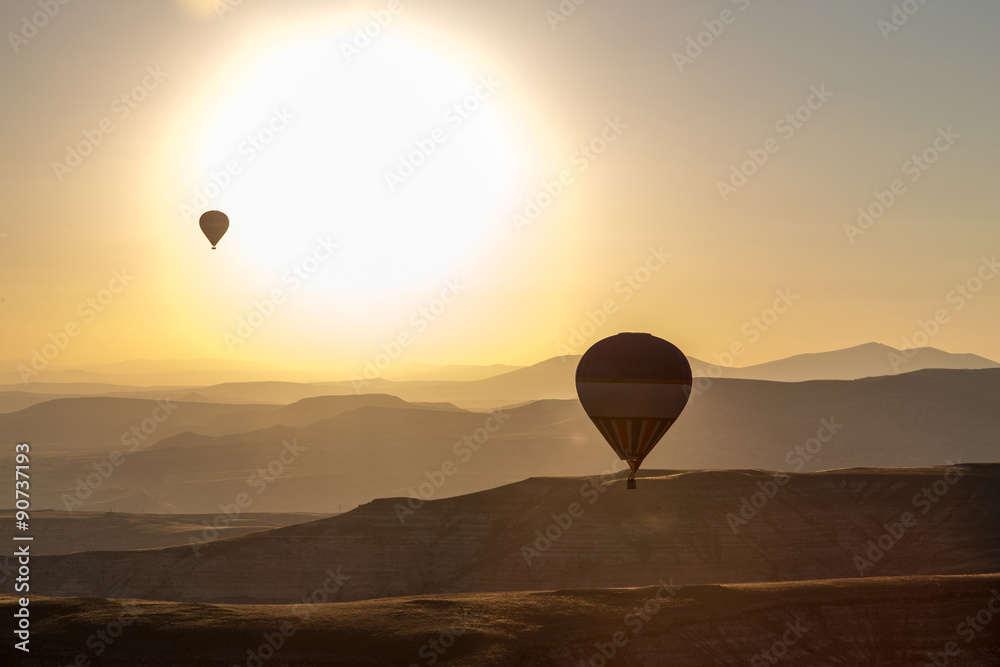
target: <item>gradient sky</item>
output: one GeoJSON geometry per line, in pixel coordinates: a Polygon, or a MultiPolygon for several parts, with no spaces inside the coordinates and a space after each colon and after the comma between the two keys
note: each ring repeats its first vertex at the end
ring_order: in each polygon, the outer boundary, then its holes
{"type": "Polygon", "coordinates": [[[891,33],[893,2],[627,1],[590,0],[557,23],[558,2],[405,0],[352,3],[305,1],[87,1],[62,5],[40,30],[21,33],[39,2],[13,0],[2,5],[4,106],[0,235],[0,359],[26,359],[73,322],[79,331],[51,363],[59,366],[137,358],[224,358],[357,369],[385,348],[404,362],[527,364],[586,346],[618,331],[649,331],[673,341],[691,355],[710,360],[738,341],[746,347],[735,366],[875,341],[903,348],[936,312],[943,324],[921,344],[1000,359],[1000,282],[982,262],[1000,251],[1000,204],[996,198],[1000,5],[991,0],[928,3],[891,33]],[[197,227],[197,214],[210,207],[229,212],[233,226],[214,252],[197,227]],[[898,179],[901,195],[861,236],[844,229],[898,179]],[[765,146],[778,150],[724,201],[718,183],[765,146]],[[435,150],[394,188],[385,175],[428,141],[435,150]],[[102,125],[113,129],[69,172],[66,152],[102,125]],[[809,100],[813,90],[827,90],[801,124],[780,121],[809,100]],[[515,218],[546,190],[559,193],[533,220],[515,218]],[[700,53],[679,68],[677,55],[713,27],[700,53]],[[795,298],[776,319],[767,310],[785,289],[795,298]],[[907,162],[928,148],[937,161],[924,172],[907,162]],[[603,134],[608,143],[592,161],[579,151],[603,134]],[[129,283],[116,295],[105,290],[123,269],[129,283]],[[240,318],[260,323],[245,340],[239,333],[240,318]],[[974,299],[952,292],[973,278],[974,299]],[[375,34],[367,45],[356,37],[367,26],[375,34]],[[331,257],[317,240],[338,245],[331,257]],[[195,193],[214,194],[199,208],[195,193]],[[278,289],[281,303],[263,304],[278,289]]]}

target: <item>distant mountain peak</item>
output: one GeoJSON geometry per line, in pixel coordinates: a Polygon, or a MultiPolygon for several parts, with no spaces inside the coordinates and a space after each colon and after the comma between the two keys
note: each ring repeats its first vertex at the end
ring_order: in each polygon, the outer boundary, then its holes
{"type": "MultiPolygon", "coordinates": [[[[870,342],[855,346],[831,351],[799,354],[770,362],[738,368],[725,368],[722,376],[737,379],[752,379],[789,382],[798,382],[814,380],[850,380],[876,376],[894,375],[932,368],[955,369],[973,369],[1000,368],[998,362],[973,354],[954,354],[930,347],[901,350],[878,342],[870,342]]],[[[692,364],[696,375],[708,375],[707,363],[701,362],[697,365],[692,364]]]]}

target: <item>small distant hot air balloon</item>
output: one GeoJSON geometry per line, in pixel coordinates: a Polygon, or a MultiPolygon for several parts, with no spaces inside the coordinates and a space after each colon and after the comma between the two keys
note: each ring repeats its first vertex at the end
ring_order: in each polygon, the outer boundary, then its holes
{"type": "Polygon", "coordinates": [[[199,221],[201,229],[212,245],[213,250],[229,228],[229,219],[227,215],[219,211],[211,210],[202,214],[199,221]]]}
{"type": "Polygon", "coordinates": [[[677,419],[688,401],[692,384],[692,371],[685,355],[673,344],[647,333],[621,333],[594,343],[581,358],[576,371],[576,387],[581,404],[603,436],[621,459],[627,462],[631,470],[627,486],[630,490],[635,488],[634,476],[644,459],[677,419]]]}

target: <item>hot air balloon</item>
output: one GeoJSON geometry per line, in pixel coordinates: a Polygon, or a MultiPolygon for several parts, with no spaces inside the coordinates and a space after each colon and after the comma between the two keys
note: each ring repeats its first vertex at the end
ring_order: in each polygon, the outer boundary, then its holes
{"type": "Polygon", "coordinates": [[[685,355],[673,344],[647,333],[621,333],[596,342],[582,357],[576,370],[576,387],[581,404],[605,439],[623,461],[627,462],[631,470],[626,488],[635,489],[635,475],[643,460],[678,418],[687,402],[692,387],[692,372],[685,355]]]}
{"type": "Polygon", "coordinates": [[[219,211],[211,210],[202,214],[199,221],[201,229],[212,245],[213,251],[229,227],[229,219],[227,215],[219,211]]]}

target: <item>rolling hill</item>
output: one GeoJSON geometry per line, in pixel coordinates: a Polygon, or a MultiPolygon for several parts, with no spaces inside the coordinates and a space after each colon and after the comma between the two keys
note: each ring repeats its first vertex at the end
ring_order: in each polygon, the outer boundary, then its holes
{"type": "MultiPolygon", "coordinates": [[[[0,412],[8,412],[53,398],[90,395],[154,399],[169,395],[177,397],[193,394],[199,398],[194,402],[287,404],[310,397],[380,393],[393,395],[410,402],[452,402],[463,408],[481,410],[545,399],[572,399],[576,398],[574,378],[579,355],[567,355],[546,360],[530,366],[511,370],[504,366],[434,366],[411,364],[393,379],[379,378],[305,383],[288,381],[227,382],[207,385],[199,383],[180,385],[176,378],[158,377],[157,388],[82,381],[56,383],[54,374],[47,374],[41,383],[0,385],[0,412]]],[[[971,354],[952,354],[928,347],[905,352],[883,345],[871,343],[842,350],[795,356],[772,362],[741,368],[727,367],[718,360],[706,361],[688,357],[695,375],[701,377],[796,382],[826,379],[846,380],[914,372],[931,368],[956,369],[962,370],[1000,368],[999,363],[971,354]]],[[[105,379],[115,382],[129,376],[113,376],[105,379]]]]}
{"type": "MultiPolygon", "coordinates": [[[[933,348],[918,348],[904,351],[875,342],[850,348],[827,352],[797,355],[788,358],[742,368],[724,368],[723,377],[788,382],[799,382],[822,379],[848,380],[913,372],[928,369],[991,369],[1000,368],[1000,363],[972,354],[953,354],[933,348]]],[[[702,375],[709,375],[703,362],[697,366],[702,375]]]]}
{"type": "MultiPolygon", "coordinates": [[[[35,432],[53,429],[71,438],[74,432],[112,434],[103,451],[90,446],[88,455],[38,445],[33,466],[33,493],[38,507],[67,509],[67,495],[76,509],[200,513],[213,512],[242,492],[253,491],[254,511],[335,513],[379,497],[417,495],[422,484],[448,466],[447,484],[433,490],[434,498],[469,493],[538,475],[577,476],[599,473],[617,460],[576,401],[544,400],[498,413],[498,418],[445,406],[408,405],[395,397],[373,395],[309,399],[291,406],[223,406],[184,404],[204,411],[204,424],[172,424],[174,435],[158,431],[156,445],[130,453],[117,438],[140,413],[102,415],[82,408],[53,410],[35,432]],[[125,458],[106,479],[92,476],[117,449],[125,458]],[[269,465],[276,474],[267,474],[266,493],[255,493],[269,465]],[[209,434],[256,425],[264,428],[222,435],[209,434]],[[298,454],[284,453],[287,443],[295,443],[298,454]],[[88,479],[99,483],[87,493],[88,479]],[[299,427],[313,418],[336,414],[299,427]]],[[[997,461],[1000,455],[1000,370],[963,371],[931,370],[855,381],[819,381],[796,384],[722,379],[698,387],[685,412],[643,465],[648,468],[694,469],[735,468],[805,471],[862,466],[893,467],[942,465],[951,462],[997,461]]],[[[36,427],[28,424],[7,434],[17,440],[36,427]]],[[[0,474],[13,463],[0,460],[0,474]]]]}
{"type": "MultiPolygon", "coordinates": [[[[246,409],[246,407],[209,403],[189,403],[172,400],[167,394],[157,400],[129,398],[95,397],[61,398],[40,403],[15,412],[0,415],[0,438],[12,442],[28,441],[39,446],[56,443],[82,449],[86,446],[101,445],[111,448],[129,446],[124,439],[135,440],[140,446],[147,446],[158,439],[215,419],[224,414],[246,409]]],[[[269,406],[257,406],[259,410],[269,406]]]]}
{"type": "MultiPolygon", "coordinates": [[[[211,524],[216,515],[194,514],[173,514],[165,515],[116,512],[72,512],[43,510],[30,513],[33,542],[31,550],[32,555],[47,555],[99,550],[129,550],[155,548],[188,544],[188,537],[203,537],[206,523],[211,524]]],[[[320,515],[301,513],[276,514],[244,513],[218,528],[218,538],[238,536],[318,519],[320,515]]],[[[14,511],[0,511],[0,539],[9,544],[16,533],[14,522],[14,511]]]]}
{"type": "MultiPolygon", "coordinates": [[[[197,665],[207,667],[231,667],[235,664],[307,666],[384,667],[445,665],[468,666],[574,667],[607,664],[634,666],[666,664],[685,667],[789,664],[840,667],[891,665],[958,664],[968,667],[989,667],[1000,663],[1000,626],[995,621],[973,632],[966,619],[988,606],[1000,585],[1000,575],[850,579],[786,583],[671,587],[662,585],[640,588],[411,597],[347,603],[276,605],[218,605],[69,598],[32,598],[32,653],[16,655],[11,641],[0,645],[0,660],[27,666],[65,664],[78,657],[111,667],[197,665]],[[96,633],[109,627],[116,636],[110,643],[96,633]]],[[[338,586],[334,570],[316,583],[311,600],[338,586]]],[[[4,614],[13,614],[14,598],[3,594],[0,604],[4,614]]]]}
{"type": "Polygon", "coordinates": [[[32,558],[32,591],[44,595],[132,598],[192,602],[276,604],[300,601],[331,568],[350,578],[330,600],[345,601],[416,595],[535,590],[647,586],[669,577],[678,585],[1000,572],[1000,543],[994,538],[1000,521],[1000,463],[943,468],[888,470],[856,469],[776,477],[765,471],[648,471],[631,492],[618,474],[594,478],[536,478],[474,494],[420,503],[398,498],[379,499],[342,515],[255,534],[180,547],[134,551],[104,551],[32,558]]]}

